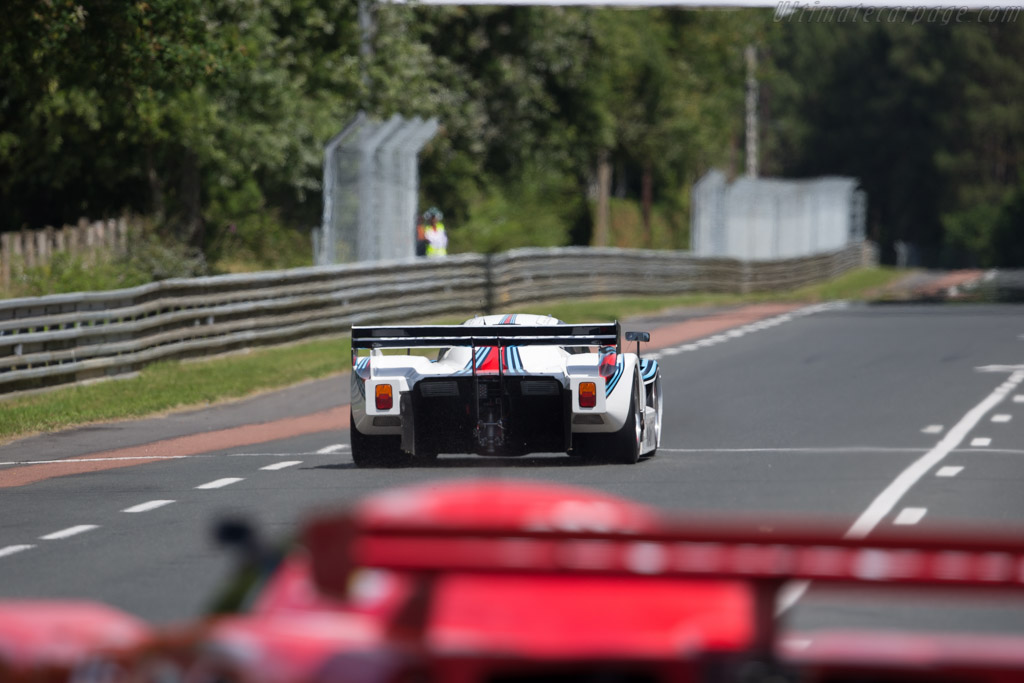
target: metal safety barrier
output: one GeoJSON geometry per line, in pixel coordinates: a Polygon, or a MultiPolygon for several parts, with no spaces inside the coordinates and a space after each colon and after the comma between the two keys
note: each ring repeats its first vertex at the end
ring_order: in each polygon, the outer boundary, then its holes
{"type": "Polygon", "coordinates": [[[576,297],[714,292],[742,293],[788,289],[830,278],[870,261],[870,250],[858,243],[836,252],[807,258],[765,262],[699,258],[688,252],[582,248],[527,248],[490,256],[471,254],[443,258],[312,267],[260,273],[166,280],[124,290],[67,294],[0,301],[0,394],[10,394],[52,386],[131,374],[154,361],[211,356],[238,349],[345,333],[352,325],[418,320],[445,315],[468,315],[504,310],[529,301],[576,297]]]}

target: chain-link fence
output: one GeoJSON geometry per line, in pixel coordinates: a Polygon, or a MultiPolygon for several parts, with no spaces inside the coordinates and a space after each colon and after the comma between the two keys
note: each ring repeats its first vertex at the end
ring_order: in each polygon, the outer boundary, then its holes
{"type": "Polygon", "coordinates": [[[694,185],[691,224],[692,246],[695,255],[725,257],[747,260],[794,258],[838,250],[849,244],[865,240],[866,194],[858,188],[856,178],[826,177],[804,180],[789,180],[742,177],[730,183],[722,172],[716,170],[708,173],[694,185]]]}
{"type": "Polygon", "coordinates": [[[409,119],[396,115],[384,122],[372,120],[361,111],[346,127],[325,146],[323,181],[324,210],[321,228],[314,233],[314,263],[318,265],[411,258],[415,253],[415,223],[418,206],[418,153],[439,129],[437,119],[409,119]]]}

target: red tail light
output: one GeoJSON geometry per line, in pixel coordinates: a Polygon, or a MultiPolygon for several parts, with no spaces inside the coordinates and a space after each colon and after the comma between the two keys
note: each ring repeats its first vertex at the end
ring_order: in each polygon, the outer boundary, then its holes
{"type": "Polygon", "coordinates": [[[596,382],[580,382],[579,387],[578,400],[580,408],[592,408],[596,406],[596,400],[597,396],[596,391],[596,382]]]}
{"type": "Polygon", "coordinates": [[[393,392],[391,384],[378,384],[375,388],[375,395],[376,409],[382,411],[391,410],[393,406],[393,392]]]}

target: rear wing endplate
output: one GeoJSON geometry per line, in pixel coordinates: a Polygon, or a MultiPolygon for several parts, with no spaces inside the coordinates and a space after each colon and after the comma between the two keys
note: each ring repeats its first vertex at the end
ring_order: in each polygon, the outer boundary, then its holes
{"type": "Polygon", "coordinates": [[[621,336],[619,322],[607,323],[544,325],[441,325],[364,327],[354,326],[351,330],[353,352],[359,349],[469,347],[526,345],[566,346],[613,346],[621,350],[621,336]]]}

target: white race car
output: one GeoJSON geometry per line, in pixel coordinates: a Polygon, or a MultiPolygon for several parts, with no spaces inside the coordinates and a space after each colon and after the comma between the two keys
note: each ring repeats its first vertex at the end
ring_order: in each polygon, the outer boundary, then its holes
{"type": "Polygon", "coordinates": [[[594,461],[632,463],[655,453],[661,439],[662,391],[658,362],[639,357],[639,343],[650,339],[647,332],[625,332],[625,342],[636,342],[636,353],[623,352],[619,323],[567,324],[548,316],[516,314],[475,317],[462,325],[352,327],[351,449],[354,462],[359,467],[401,466],[442,453],[467,453],[502,456],[560,452],[594,461]],[[434,358],[411,353],[413,348],[440,349],[434,358]],[[407,350],[408,355],[393,355],[395,349],[407,350]]]}

